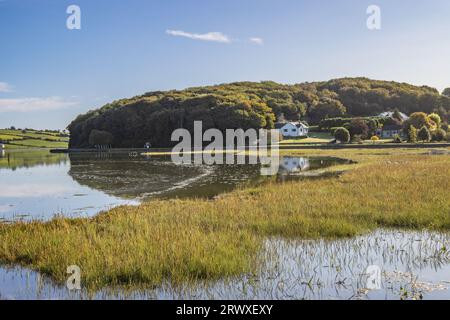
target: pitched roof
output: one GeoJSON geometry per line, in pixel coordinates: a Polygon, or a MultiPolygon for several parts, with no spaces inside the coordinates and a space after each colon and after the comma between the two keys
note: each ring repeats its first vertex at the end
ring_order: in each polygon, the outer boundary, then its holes
{"type": "Polygon", "coordinates": [[[309,127],[305,124],[301,122],[279,122],[275,124],[275,129],[280,129],[285,126],[285,125],[290,124],[297,127],[297,128],[302,127],[308,128],[309,127]]]}
{"type": "MultiPolygon", "coordinates": [[[[384,112],[378,115],[380,117],[388,117],[392,118],[394,116],[394,112],[384,112]]],[[[409,119],[409,117],[407,115],[401,112],[399,112],[400,115],[402,119],[400,120],[405,121],[409,119]]]]}

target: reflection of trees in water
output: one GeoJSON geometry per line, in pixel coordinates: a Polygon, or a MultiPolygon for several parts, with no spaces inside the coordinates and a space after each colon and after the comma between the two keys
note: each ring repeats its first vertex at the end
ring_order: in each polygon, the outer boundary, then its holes
{"type": "Polygon", "coordinates": [[[153,193],[170,188],[172,186],[194,177],[202,173],[201,168],[190,166],[178,166],[163,158],[154,158],[132,157],[126,155],[102,153],[96,154],[70,154],[71,167],[68,173],[74,180],[80,184],[106,193],[110,195],[125,198],[135,198],[143,196],[149,193],[153,193]]]}
{"type": "Polygon", "coordinates": [[[0,153],[0,169],[3,168],[14,170],[22,168],[30,168],[43,165],[48,166],[58,164],[66,164],[68,160],[67,154],[53,154],[46,150],[34,150],[26,149],[28,150],[12,151],[5,151],[2,153],[0,153]]]}
{"type": "MultiPolygon", "coordinates": [[[[276,176],[271,177],[261,176],[261,164],[251,165],[217,165],[213,166],[201,165],[175,165],[169,157],[146,157],[124,154],[98,153],[94,154],[70,154],[71,163],[69,175],[80,184],[106,193],[110,195],[123,198],[156,197],[170,198],[179,197],[204,197],[211,198],[221,193],[231,191],[238,185],[249,185],[254,186],[265,182],[277,180],[276,176]]],[[[322,168],[346,161],[337,159],[321,158],[281,157],[279,174],[284,175],[310,169],[322,168]]]]}
{"type": "Polygon", "coordinates": [[[147,157],[106,153],[86,154],[70,154],[71,165],[68,174],[79,184],[104,192],[110,195],[123,198],[156,197],[168,198],[179,197],[213,197],[220,193],[230,191],[238,185],[250,181],[256,181],[260,177],[260,165],[218,165],[214,166],[200,165],[177,165],[171,162],[170,157],[147,157]]]}

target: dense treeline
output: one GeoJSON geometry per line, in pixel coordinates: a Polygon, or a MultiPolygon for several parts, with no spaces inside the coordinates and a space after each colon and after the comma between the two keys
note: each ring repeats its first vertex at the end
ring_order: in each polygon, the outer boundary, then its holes
{"type": "Polygon", "coordinates": [[[419,87],[403,83],[370,80],[365,78],[346,78],[323,82],[307,83],[292,85],[285,85],[272,82],[244,82],[205,87],[192,88],[181,90],[151,92],[133,98],[116,101],[99,109],[80,116],[71,123],[68,128],[71,134],[70,147],[88,147],[95,143],[92,133],[96,136],[110,136],[113,147],[142,147],[147,141],[156,147],[172,146],[170,139],[173,129],[182,128],[192,129],[194,120],[202,120],[204,129],[213,128],[223,129],[248,128],[272,128],[277,119],[296,120],[301,119],[312,124],[318,124],[322,119],[344,117],[367,117],[376,115],[382,112],[396,109],[407,114],[419,111],[430,113],[437,112],[446,122],[450,113],[450,95],[440,93],[435,89],[425,86],[419,87]]]}

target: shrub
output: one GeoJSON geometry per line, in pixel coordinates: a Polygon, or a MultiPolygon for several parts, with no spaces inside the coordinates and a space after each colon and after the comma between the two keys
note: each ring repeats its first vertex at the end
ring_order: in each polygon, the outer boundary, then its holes
{"type": "Polygon", "coordinates": [[[334,133],[334,137],[337,138],[335,139],[343,143],[348,143],[350,140],[350,132],[345,128],[341,127],[336,129],[334,133]]]}
{"type": "Polygon", "coordinates": [[[437,129],[432,132],[431,137],[432,141],[440,142],[444,140],[445,140],[446,136],[447,133],[443,130],[441,129],[437,129]]]}
{"type": "Polygon", "coordinates": [[[441,129],[445,131],[446,133],[449,132],[449,125],[447,123],[443,123],[441,126],[441,129]]]}
{"type": "Polygon", "coordinates": [[[400,136],[401,135],[396,134],[395,136],[394,134],[393,141],[395,143],[401,143],[403,142],[400,136]]]}
{"type": "Polygon", "coordinates": [[[431,135],[429,129],[425,126],[424,126],[419,130],[418,135],[419,140],[424,141],[422,142],[427,142],[431,140],[431,135]]]}
{"type": "Polygon", "coordinates": [[[334,137],[335,131],[339,128],[341,127],[334,127],[330,129],[331,136],[332,134],[334,137]]]}
{"type": "Polygon", "coordinates": [[[361,118],[355,118],[350,122],[349,127],[349,131],[352,137],[356,136],[357,135],[364,139],[368,137],[369,129],[369,128],[365,120],[361,118]]]}
{"type": "Polygon", "coordinates": [[[371,137],[371,140],[374,144],[380,140],[381,139],[377,136],[375,135],[371,137]]]}
{"type": "Polygon", "coordinates": [[[440,116],[439,115],[435,113],[432,113],[428,115],[428,119],[432,121],[439,129],[440,126],[442,121],[440,116]]]}
{"type": "Polygon", "coordinates": [[[413,126],[411,125],[408,130],[407,135],[408,142],[412,143],[416,143],[417,141],[417,129],[413,126]]]}

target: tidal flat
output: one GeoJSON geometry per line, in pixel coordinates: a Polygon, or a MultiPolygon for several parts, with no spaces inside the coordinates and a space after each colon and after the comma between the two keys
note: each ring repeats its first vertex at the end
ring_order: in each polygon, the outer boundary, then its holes
{"type": "MultiPolygon", "coordinates": [[[[108,288],[121,287],[122,292],[161,289],[155,298],[176,297],[175,292],[184,287],[194,288],[200,283],[217,283],[243,277],[250,283],[260,274],[264,274],[264,267],[271,260],[261,259],[270,247],[286,248],[281,256],[295,258],[294,250],[305,250],[305,241],[330,241],[336,245],[342,241],[353,241],[382,229],[406,232],[414,231],[422,234],[423,242],[431,241],[440,235],[446,236],[450,228],[450,199],[448,195],[450,171],[450,156],[447,149],[439,153],[423,150],[383,150],[308,151],[314,156],[331,152],[335,156],[353,160],[358,163],[339,165],[322,170],[345,172],[339,176],[266,184],[238,189],[212,199],[193,199],[151,200],[136,206],[121,206],[91,218],[56,218],[48,222],[34,221],[0,225],[0,261],[5,265],[21,267],[36,271],[62,286],[67,279],[66,268],[70,265],[78,265],[82,270],[83,289],[94,295],[108,288]],[[162,294],[165,287],[170,289],[168,294],[162,294]]],[[[352,282],[365,266],[361,263],[361,268],[350,272],[351,277],[336,278],[336,282],[344,285],[348,281],[352,282]]],[[[325,280],[298,276],[309,288],[325,280]]],[[[388,268],[386,272],[398,272],[397,277],[408,276],[408,269],[388,268]]],[[[434,251],[445,255],[449,246],[445,244],[434,251]]],[[[421,254],[413,247],[404,250],[410,255],[421,254]]],[[[445,259],[440,273],[440,280],[445,281],[445,259]]],[[[402,293],[405,298],[418,298],[408,291],[402,293]]],[[[282,297],[285,291],[276,289],[272,294],[282,297]]],[[[297,156],[307,151],[303,150],[292,152],[297,156]]],[[[290,265],[283,262],[279,265],[285,269],[290,265]]],[[[355,255],[349,250],[347,259],[355,255]]],[[[238,296],[231,293],[223,298],[238,296]]],[[[338,294],[335,298],[349,297],[338,294]]],[[[291,296],[301,298],[295,289],[296,294],[291,296]]],[[[313,294],[304,298],[316,298],[313,294]]]]}

